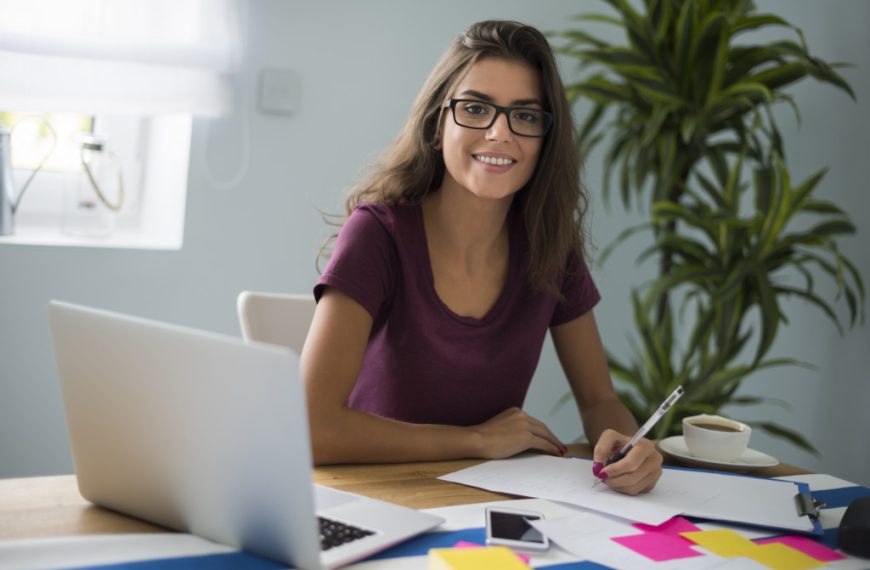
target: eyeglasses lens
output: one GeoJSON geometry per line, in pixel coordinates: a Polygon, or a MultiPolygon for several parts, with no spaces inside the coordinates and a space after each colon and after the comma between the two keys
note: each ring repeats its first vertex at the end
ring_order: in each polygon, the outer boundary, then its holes
{"type": "MultiPolygon", "coordinates": [[[[483,129],[491,127],[497,117],[498,109],[494,106],[486,103],[474,101],[457,101],[454,107],[454,120],[461,126],[470,128],[483,129]]],[[[514,133],[525,136],[539,137],[545,134],[548,124],[544,111],[531,108],[503,109],[508,117],[509,127],[514,133]]]]}

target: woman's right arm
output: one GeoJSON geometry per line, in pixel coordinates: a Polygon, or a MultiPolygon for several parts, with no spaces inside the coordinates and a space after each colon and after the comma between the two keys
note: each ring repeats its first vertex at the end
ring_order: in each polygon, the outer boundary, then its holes
{"type": "Polygon", "coordinates": [[[561,454],[563,446],[544,424],[518,409],[507,410],[480,425],[468,427],[407,423],[379,417],[349,408],[347,402],[360,370],[372,325],[372,317],[360,304],[337,289],[327,287],[320,298],[301,356],[301,370],[306,392],[314,461],[316,465],[342,463],[428,461],[473,457],[495,458],[508,456],[533,448],[557,455],[561,454]]]}

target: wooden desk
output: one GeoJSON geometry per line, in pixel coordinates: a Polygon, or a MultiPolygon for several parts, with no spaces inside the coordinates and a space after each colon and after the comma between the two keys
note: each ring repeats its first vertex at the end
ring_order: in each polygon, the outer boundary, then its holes
{"type": "MultiPolygon", "coordinates": [[[[0,538],[28,538],[86,534],[160,532],[163,528],[92,505],[79,495],[75,475],[0,480],[0,538]]],[[[511,497],[439,480],[439,476],[480,463],[483,460],[457,460],[453,461],[395,464],[326,466],[315,469],[314,480],[318,483],[339,489],[358,493],[419,509],[498,500],[511,497]]],[[[807,473],[807,471],[783,464],[755,472],[761,476],[777,476],[807,473]]],[[[569,445],[569,454],[578,457],[591,457],[589,445],[569,445]]]]}

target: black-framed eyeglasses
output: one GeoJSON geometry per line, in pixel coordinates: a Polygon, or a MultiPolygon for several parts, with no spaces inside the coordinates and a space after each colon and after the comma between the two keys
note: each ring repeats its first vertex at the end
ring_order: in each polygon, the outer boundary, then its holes
{"type": "Polygon", "coordinates": [[[527,137],[544,137],[553,123],[553,114],[543,109],[522,107],[504,107],[490,103],[471,99],[456,99],[450,98],[448,102],[455,123],[460,126],[473,129],[488,129],[493,125],[500,114],[506,114],[509,129],[515,134],[527,137]]]}

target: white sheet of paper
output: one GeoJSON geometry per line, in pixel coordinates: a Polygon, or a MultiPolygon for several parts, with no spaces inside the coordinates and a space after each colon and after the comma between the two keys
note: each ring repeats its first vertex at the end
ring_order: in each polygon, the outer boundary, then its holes
{"type": "Polygon", "coordinates": [[[543,455],[526,454],[507,459],[490,461],[440,477],[444,480],[504,493],[561,501],[643,523],[657,525],[678,514],[799,531],[812,531],[812,521],[807,517],[798,516],[794,501],[798,488],[792,483],[768,479],[728,475],[688,469],[665,469],[654,490],[646,494],[632,497],[612,491],[605,485],[592,486],[595,480],[589,460],[561,458],[543,455]]]}

